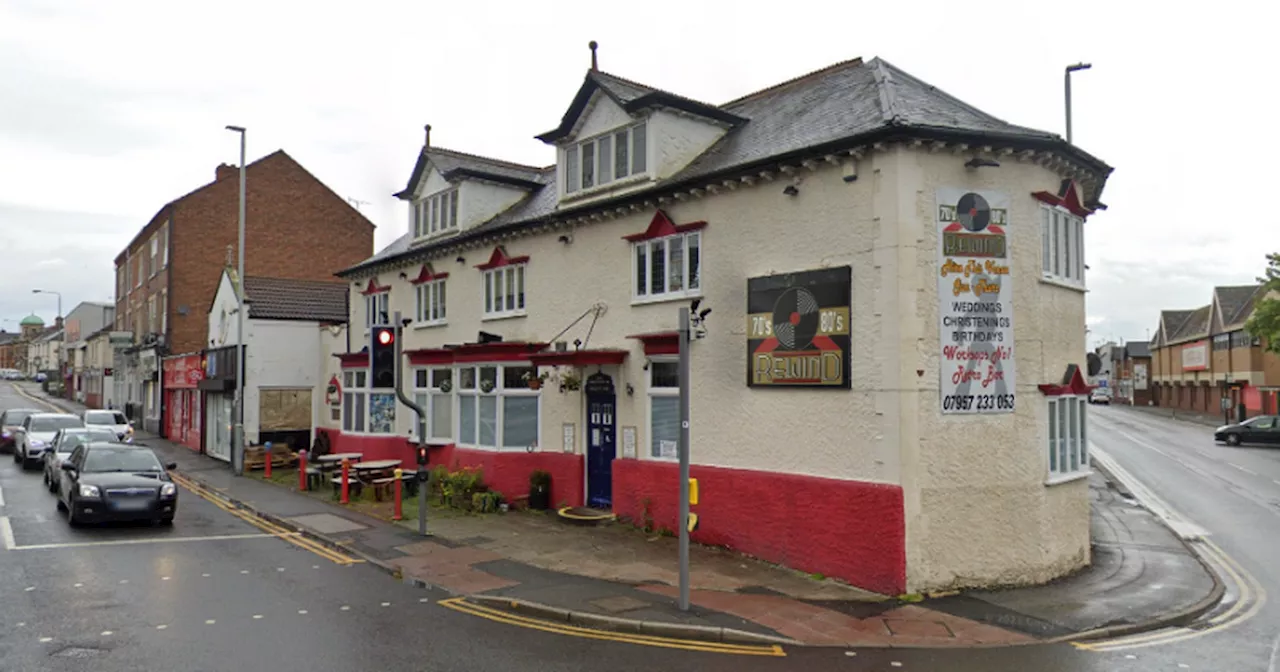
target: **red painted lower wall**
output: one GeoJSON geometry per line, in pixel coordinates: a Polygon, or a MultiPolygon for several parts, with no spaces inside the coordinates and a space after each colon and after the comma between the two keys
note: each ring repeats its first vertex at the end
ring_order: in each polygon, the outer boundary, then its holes
{"type": "MultiPolygon", "coordinates": [[[[692,509],[699,515],[699,527],[691,538],[700,543],[723,546],[802,571],[820,573],[881,594],[900,594],[906,591],[905,524],[902,488],[896,485],[820,478],[816,477],[694,465],[690,475],[699,481],[700,503],[692,509]]],[[[677,464],[645,460],[623,459],[613,461],[613,512],[637,524],[644,524],[647,515],[659,527],[676,530],[679,499],[679,480],[677,464]]]]}
{"type": "MultiPolygon", "coordinates": [[[[583,485],[584,464],[581,455],[550,452],[505,452],[468,449],[449,444],[441,447],[432,447],[428,454],[429,467],[442,465],[451,470],[464,467],[478,467],[482,469],[484,482],[492,489],[500,492],[509,499],[525,496],[529,491],[529,477],[533,470],[545,470],[552,475],[551,505],[581,506],[584,502],[583,485]]],[[[320,428],[316,432],[328,435],[332,452],[360,452],[365,460],[386,459],[399,459],[405,468],[416,468],[416,455],[413,445],[403,436],[385,436],[349,435],[332,429],[320,428]]]]}

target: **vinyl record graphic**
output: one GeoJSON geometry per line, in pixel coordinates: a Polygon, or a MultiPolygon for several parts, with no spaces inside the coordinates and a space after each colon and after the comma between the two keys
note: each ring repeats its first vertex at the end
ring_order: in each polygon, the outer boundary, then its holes
{"type": "Polygon", "coordinates": [[[802,350],[809,347],[819,328],[819,305],[814,295],[804,288],[790,288],[783,292],[775,302],[772,314],[774,336],[786,350],[802,350]]]}
{"type": "Polygon", "coordinates": [[[971,192],[963,195],[959,200],[956,207],[956,215],[959,222],[967,231],[978,232],[985,230],[990,222],[991,208],[987,201],[980,195],[971,192]]]}

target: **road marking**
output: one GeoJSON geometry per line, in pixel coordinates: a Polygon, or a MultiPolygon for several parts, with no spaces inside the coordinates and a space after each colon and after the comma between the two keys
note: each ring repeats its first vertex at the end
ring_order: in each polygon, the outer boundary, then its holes
{"type": "Polygon", "coordinates": [[[140,539],[128,539],[104,541],[37,544],[14,546],[9,549],[24,551],[92,547],[150,544],[180,543],[245,539],[264,539],[274,537],[278,535],[259,533],[246,533],[244,534],[222,535],[199,537],[171,537],[140,539]]]}
{"type": "Polygon", "coordinates": [[[109,630],[105,630],[107,631],[102,631],[99,636],[109,636],[113,634],[113,632],[109,630]]]}
{"type": "Polygon", "coordinates": [[[158,630],[162,630],[167,629],[168,626],[165,624],[161,624],[156,626],[157,631],[158,630]]]}
{"type": "Polygon", "coordinates": [[[347,611],[351,610],[349,605],[344,605],[340,607],[341,612],[342,611],[347,611]]]}
{"type": "Polygon", "coordinates": [[[1187,520],[1134,476],[1122,467],[1107,453],[1090,441],[1089,445],[1090,455],[1127,488],[1145,507],[1162,520],[1182,539],[1187,540],[1199,539],[1209,534],[1207,530],[1187,520]]]}
{"type": "Polygon", "coordinates": [[[1268,672],[1277,672],[1280,668],[1277,666],[1280,661],[1280,633],[1278,633],[1274,643],[1273,644],[1270,659],[1268,672]]]}
{"type": "Polygon", "coordinates": [[[264,616],[260,614],[254,614],[252,618],[256,620],[259,620],[264,618],[264,616]]]}
{"type": "Polygon", "coordinates": [[[206,626],[207,625],[212,625],[216,623],[216,619],[209,619],[205,621],[206,626]]]}
{"type": "Polygon", "coordinates": [[[36,588],[35,586],[30,586],[26,588],[25,587],[25,592],[31,592],[37,589],[36,588]]]}
{"type": "Polygon", "coordinates": [[[786,653],[780,645],[754,645],[707,642],[637,634],[611,632],[584,628],[521,616],[466,602],[460,597],[443,599],[438,602],[441,606],[489,620],[541,631],[589,639],[611,641],[657,647],[728,654],[785,657],[786,653]]]}
{"type": "Polygon", "coordinates": [[[4,507],[5,503],[3,496],[2,489],[0,489],[0,507],[4,507]]]}
{"type": "Polygon", "coordinates": [[[387,607],[391,606],[391,603],[389,602],[382,602],[381,605],[383,607],[387,607]]]}
{"type": "Polygon", "coordinates": [[[7,516],[0,516],[0,541],[2,541],[4,549],[8,551],[15,548],[16,544],[11,524],[7,516]]]}
{"type": "Polygon", "coordinates": [[[1229,462],[1225,462],[1225,464],[1243,472],[1246,473],[1257,476],[1258,473],[1242,466],[1229,462]]]}
{"type": "Polygon", "coordinates": [[[45,643],[52,642],[54,638],[50,637],[40,637],[39,640],[41,643],[45,643]]]}
{"type": "Polygon", "coordinates": [[[297,613],[301,615],[304,615],[308,614],[308,611],[304,609],[300,609],[297,613]]]}

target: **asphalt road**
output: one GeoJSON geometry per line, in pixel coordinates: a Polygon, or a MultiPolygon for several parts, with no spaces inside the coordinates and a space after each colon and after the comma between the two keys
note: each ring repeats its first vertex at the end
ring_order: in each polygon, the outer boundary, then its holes
{"type": "MultiPolygon", "coordinates": [[[[342,565],[269,534],[186,490],[181,491],[178,516],[172,528],[130,525],[72,530],[57,511],[37,472],[22,473],[6,455],[0,461],[0,532],[12,530],[0,551],[0,672],[36,670],[92,670],[96,672],[261,670],[318,672],[363,670],[600,671],[694,669],[710,672],[754,672],[758,670],[919,670],[955,672],[1094,672],[1122,670],[1252,670],[1266,667],[1222,666],[1219,654],[1156,647],[1137,651],[1094,652],[1063,645],[960,651],[784,649],[781,657],[698,651],[667,644],[651,646],[541,631],[460,613],[438,604],[449,595],[408,586],[364,564],[342,565]]],[[[0,383],[0,408],[33,405],[0,383]]],[[[1261,653],[1238,642],[1240,660],[1258,661],[1261,653]]]]}
{"type": "Polygon", "coordinates": [[[1229,627],[1204,629],[1208,632],[1184,639],[1174,638],[1158,645],[1127,650],[1166,665],[1157,669],[1175,669],[1178,662],[1199,669],[1272,672],[1280,670],[1280,528],[1280,447],[1229,447],[1213,442],[1213,428],[1166,418],[1126,407],[1091,407],[1091,442],[1138,480],[1193,531],[1203,531],[1204,545],[1221,550],[1234,565],[1235,576],[1228,572],[1228,596],[1218,612],[1242,605],[1229,627]]]}

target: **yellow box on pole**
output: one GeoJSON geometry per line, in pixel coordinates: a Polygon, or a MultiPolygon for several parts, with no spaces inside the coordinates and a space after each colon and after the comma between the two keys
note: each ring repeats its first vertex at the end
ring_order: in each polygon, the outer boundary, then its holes
{"type": "Polygon", "coordinates": [[[689,504],[693,506],[698,504],[699,498],[698,482],[696,478],[689,478],[689,504]]]}

